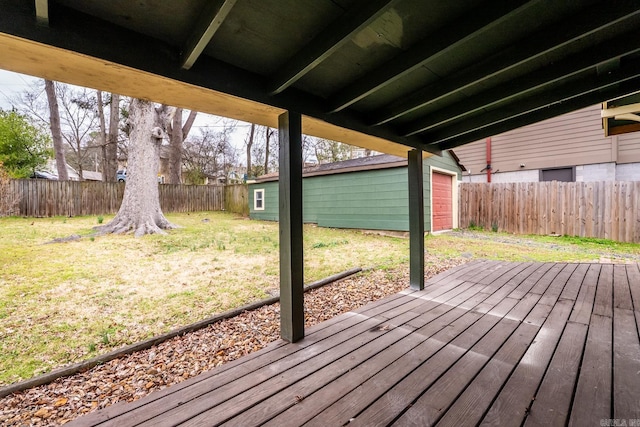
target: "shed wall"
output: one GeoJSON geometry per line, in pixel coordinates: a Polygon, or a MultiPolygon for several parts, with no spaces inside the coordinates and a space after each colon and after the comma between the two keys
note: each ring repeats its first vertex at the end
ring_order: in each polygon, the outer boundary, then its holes
{"type": "MultiPolygon", "coordinates": [[[[307,177],[303,179],[303,210],[304,222],[315,223],[323,227],[408,231],[409,227],[408,216],[408,191],[407,170],[406,166],[386,169],[371,170],[307,177]]],[[[278,221],[278,182],[251,183],[249,193],[250,215],[252,219],[278,221]],[[254,189],[264,189],[265,210],[260,211],[254,210],[254,189]]],[[[430,166],[454,172],[460,180],[460,170],[449,154],[445,153],[442,157],[432,156],[424,160],[424,188],[425,230],[431,230],[430,184],[429,171],[430,166]]]]}
{"type": "Polygon", "coordinates": [[[257,183],[249,184],[249,198],[250,218],[261,220],[278,221],[279,217],[278,212],[278,201],[279,203],[278,193],[279,189],[277,180],[273,182],[257,183]],[[264,210],[254,210],[255,190],[264,189],[264,210]]]}

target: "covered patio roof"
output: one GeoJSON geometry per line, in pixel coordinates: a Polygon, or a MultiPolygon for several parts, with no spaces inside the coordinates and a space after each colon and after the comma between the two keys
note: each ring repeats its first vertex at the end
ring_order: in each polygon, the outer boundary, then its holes
{"type": "Polygon", "coordinates": [[[630,0],[608,1],[579,0],[568,2],[537,0],[443,2],[432,0],[195,0],[176,2],[77,0],[0,0],[0,68],[127,95],[276,127],[278,115],[288,110],[303,114],[303,132],[401,156],[411,147],[434,153],[547,118],[640,90],[640,2],[630,0]]]}
{"type": "MultiPolygon", "coordinates": [[[[444,150],[640,90],[640,0],[529,0],[490,1],[386,0],[191,0],[167,2],[139,0],[0,0],[0,68],[280,128],[279,214],[280,218],[280,305],[282,338],[301,347],[313,342],[313,335],[304,340],[301,132],[408,158],[410,245],[410,286],[418,291],[424,288],[424,221],[422,152],[437,154],[444,150]]],[[[616,415],[638,417],[630,396],[637,396],[637,382],[628,381],[636,371],[638,338],[634,331],[630,289],[617,284],[623,270],[611,268],[600,293],[592,279],[582,288],[577,280],[566,295],[565,279],[522,290],[521,300],[508,297],[507,286],[487,289],[487,297],[504,291],[495,303],[530,304],[516,320],[503,322],[500,340],[478,341],[489,352],[475,365],[479,370],[515,328],[524,327],[531,338],[540,336],[541,341],[510,344],[531,353],[519,376],[525,383],[542,346],[546,353],[545,367],[537,367],[537,384],[554,363],[550,353],[564,342],[574,355],[586,340],[584,360],[604,368],[585,381],[609,380],[596,398],[588,398],[594,387],[577,379],[576,397],[583,388],[586,397],[579,409],[593,410],[594,418],[605,420],[616,415]],[[584,323],[569,327],[567,320],[586,289],[594,305],[578,312],[584,323]],[[543,305],[552,312],[533,329],[526,327],[528,310],[543,305]],[[611,323],[612,306],[623,307],[625,312],[611,323]],[[612,340],[630,344],[612,355],[612,340]],[[604,339],[590,339],[592,329],[603,333],[604,339]],[[609,358],[600,364],[603,344],[609,358]],[[581,338],[562,334],[570,330],[581,338]]],[[[440,366],[445,370],[476,344],[474,334],[467,347],[454,340],[441,341],[457,351],[440,366]]],[[[514,396],[531,406],[530,393],[511,394],[520,383],[501,383],[493,391],[505,390],[505,403],[514,396]]],[[[476,384],[469,397],[494,398],[483,384],[476,384]]],[[[543,396],[556,405],[557,382],[552,380],[543,396]]],[[[366,325],[386,332],[389,316],[366,325]]],[[[186,397],[186,408],[211,402],[186,397]]],[[[398,408],[411,416],[413,397],[398,408]]],[[[504,406],[521,410],[517,418],[523,421],[529,406],[504,406]]],[[[389,334],[414,332],[391,325],[389,334]]],[[[573,357],[573,384],[576,380],[578,358],[573,357]]],[[[448,395],[456,399],[464,391],[458,387],[448,395]]],[[[441,389],[418,391],[430,397],[441,389]]],[[[458,279],[454,287],[479,274],[458,279]]],[[[171,425],[175,418],[158,415],[171,425]]],[[[567,366],[562,356],[557,366],[567,366]]],[[[478,329],[481,338],[488,329],[478,329]]],[[[392,366],[388,359],[380,367],[392,366]]]]}

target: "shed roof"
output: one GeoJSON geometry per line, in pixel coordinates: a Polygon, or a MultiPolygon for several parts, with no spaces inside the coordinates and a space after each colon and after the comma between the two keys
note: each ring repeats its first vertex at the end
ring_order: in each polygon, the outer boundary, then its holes
{"type": "MultiPolygon", "coordinates": [[[[386,154],[376,155],[357,158],[336,162],[314,165],[303,168],[303,177],[307,177],[354,172],[369,170],[384,169],[407,166],[407,159],[402,157],[386,154]]],[[[268,173],[257,178],[256,182],[262,182],[277,181],[279,176],[278,172],[268,173]]],[[[447,150],[462,171],[467,170],[460,163],[458,158],[452,150],[447,150]]]]}
{"type": "MultiPolygon", "coordinates": [[[[406,158],[387,154],[376,155],[358,158],[348,160],[305,167],[303,170],[303,177],[317,176],[360,171],[365,170],[382,169],[406,166],[407,162],[406,158]]],[[[268,173],[257,178],[257,182],[277,181],[279,177],[279,172],[268,173]]]]}

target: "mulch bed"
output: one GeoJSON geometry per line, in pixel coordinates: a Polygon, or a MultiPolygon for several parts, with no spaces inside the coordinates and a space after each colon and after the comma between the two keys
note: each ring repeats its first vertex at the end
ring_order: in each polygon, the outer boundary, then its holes
{"type": "MultiPolygon", "coordinates": [[[[82,415],[118,402],[131,402],[149,394],[175,384],[260,349],[279,338],[279,304],[275,303],[223,320],[200,330],[179,336],[146,350],[130,354],[95,367],[85,372],[58,379],[51,383],[16,393],[0,399],[0,426],[39,426],[62,425],[82,415]]],[[[371,271],[305,293],[305,323],[307,327],[321,322],[407,288],[409,279],[407,270],[391,271],[371,271]]],[[[445,260],[427,255],[425,277],[429,277],[467,261],[460,259],[449,259],[445,260]]]]}

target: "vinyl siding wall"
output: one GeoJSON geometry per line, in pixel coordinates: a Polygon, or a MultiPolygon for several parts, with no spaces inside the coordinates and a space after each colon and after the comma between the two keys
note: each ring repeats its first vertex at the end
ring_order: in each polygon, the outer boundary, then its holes
{"type": "MultiPolygon", "coordinates": [[[[549,168],[615,162],[619,164],[623,163],[640,162],[640,132],[631,133],[617,136],[605,137],[600,116],[601,106],[596,105],[590,107],[501,134],[492,137],[492,169],[497,172],[495,182],[506,182],[497,175],[501,173],[520,172],[549,168]],[[526,167],[519,167],[522,163],[526,167]]],[[[482,140],[454,149],[464,167],[471,170],[471,175],[479,175],[481,170],[486,167],[486,141],[482,140]]]]}
{"type": "MultiPolygon", "coordinates": [[[[323,227],[368,229],[408,231],[408,184],[406,166],[393,168],[308,177],[303,180],[303,210],[304,222],[315,223],[323,227]]],[[[252,183],[249,191],[250,215],[252,219],[269,220],[278,220],[278,182],[252,183]],[[254,189],[265,189],[265,210],[256,212],[253,207],[254,189]]],[[[431,230],[429,167],[433,166],[456,173],[459,179],[459,168],[453,159],[446,153],[441,157],[433,156],[424,160],[424,186],[425,230],[431,230]]]]}
{"type": "Polygon", "coordinates": [[[615,136],[611,138],[617,138],[618,154],[617,163],[622,164],[640,162],[640,132],[634,132],[615,136]]]}

